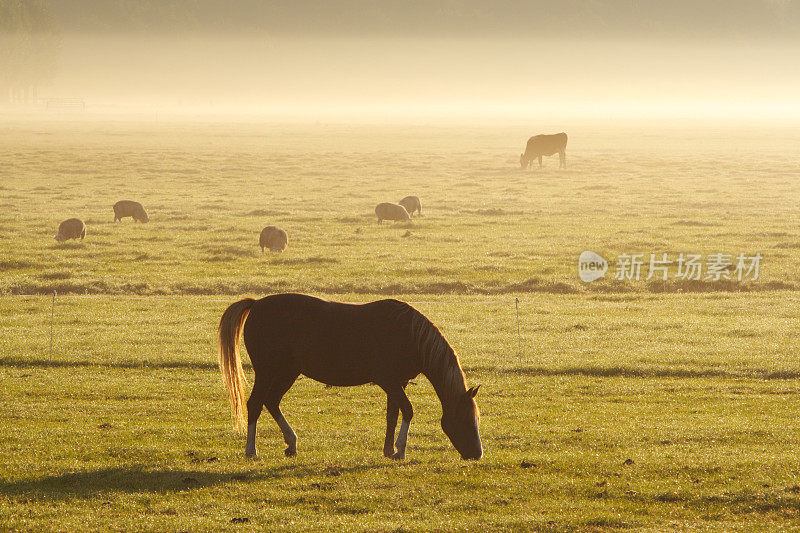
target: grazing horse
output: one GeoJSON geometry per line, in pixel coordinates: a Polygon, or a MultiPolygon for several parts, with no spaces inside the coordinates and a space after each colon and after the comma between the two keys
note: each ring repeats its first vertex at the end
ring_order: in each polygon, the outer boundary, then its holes
{"type": "Polygon", "coordinates": [[[557,134],[549,135],[536,135],[531,137],[527,143],[525,153],[520,155],[520,166],[524,169],[531,165],[534,160],[538,158],[539,168],[542,168],[542,156],[550,156],[556,153],[559,153],[559,168],[566,168],[566,164],[565,151],[568,139],[566,133],[562,132],[557,134]]]}
{"type": "Polygon", "coordinates": [[[479,387],[468,389],[457,355],[435,325],[408,303],[387,299],[364,304],[350,304],[326,301],[302,294],[276,294],[257,300],[246,298],[232,304],[223,313],[219,326],[219,364],[232,408],[234,423],[242,430],[245,422],[245,380],[238,348],[241,331],[255,374],[255,381],[251,395],[246,402],[247,437],[245,453],[248,457],[256,457],[256,424],[264,406],[280,427],[286,444],[285,456],[296,456],[297,437],[279,408],[280,400],[301,374],[330,386],[351,386],[375,383],[387,394],[387,425],[383,452],[386,457],[404,460],[409,427],[413,414],[413,408],[405,392],[406,383],[421,373],[429,379],[442,405],[441,427],[463,459],[479,459],[483,453],[478,429],[479,412],[474,399],[479,387]],[[394,435],[400,411],[403,420],[395,442],[394,435]]]}

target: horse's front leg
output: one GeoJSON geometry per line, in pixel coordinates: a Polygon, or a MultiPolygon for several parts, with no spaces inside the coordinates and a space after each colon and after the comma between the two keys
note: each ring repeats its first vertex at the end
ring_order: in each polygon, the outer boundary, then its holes
{"type": "Polygon", "coordinates": [[[393,457],[395,450],[394,444],[395,434],[399,412],[399,406],[395,403],[387,396],[386,430],[386,433],[383,452],[384,456],[389,458],[393,457]]]}
{"type": "MultiPolygon", "coordinates": [[[[404,390],[404,385],[385,386],[383,390],[387,393],[388,403],[393,403],[398,406],[402,415],[402,419],[399,431],[395,442],[396,452],[390,457],[397,460],[404,460],[410,422],[413,416],[413,408],[404,390]]],[[[388,420],[388,409],[387,411],[387,422],[388,420]]],[[[392,433],[394,432],[394,428],[392,428],[392,433]]]]}

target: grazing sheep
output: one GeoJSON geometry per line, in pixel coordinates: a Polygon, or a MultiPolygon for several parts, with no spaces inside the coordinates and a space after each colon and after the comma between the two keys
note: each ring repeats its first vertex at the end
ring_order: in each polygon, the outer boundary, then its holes
{"type": "Polygon", "coordinates": [[[401,205],[389,203],[381,203],[376,206],[375,211],[378,218],[378,224],[383,220],[402,221],[407,221],[411,219],[405,208],[401,205]]]}
{"type": "Polygon", "coordinates": [[[86,225],[82,220],[75,218],[71,218],[60,223],[58,233],[55,237],[56,241],[60,242],[71,239],[84,239],[86,235],[86,225]]]}
{"type": "Polygon", "coordinates": [[[259,242],[263,254],[265,248],[269,248],[272,252],[280,252],[284,251],[288,243],[288,237],[286,232],[281,228],[274,226],[267,226],[261,231],[259,242]]]}
{"type": "Polygon", "coordinates": [[[123,200],[114,204],[113,208],[115,216],[114,220],[115,222],[125,217],[132,217],[134,221],[145,223],[149,222],[149,218],[142,205],[138,202],[127,200],[123,200]]]}
{"type": "Polygon", "coordinates": [[[407,196],[398,202],[398,203],[404,207],[411,217],[415,211],[421,216],[421,206],[420,199],[416,196],[407,196]]]}

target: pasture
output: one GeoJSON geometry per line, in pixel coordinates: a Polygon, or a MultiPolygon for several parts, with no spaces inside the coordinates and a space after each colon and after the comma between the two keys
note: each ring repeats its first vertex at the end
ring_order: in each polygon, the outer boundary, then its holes
{"type": "Polygon", "coordinates": [[[541,530],[771,530],[800,526],[798,303],[800,251],[797,131],[714,124],[690,133],[668,126],[578,124],[567,126],[369,126],[141,121],[31,121],[9,118],[0,141],[0,529],[27,530],[541,530]],[[406,461],[396,463],[382,456],[385,396],[377,387],[329,388],[301,378],[281,405],[298,436],[298,457],[285,459],[280,432],[267,414],[260,419],[257,462],[244,459],[244,437],[234,432],[216,364],[215,330],[220,314],[236,297],[298,291],[344,301],[367,301],[391,295],[411,302],[437,324],[459,355],[470,385],[478,384],[484,459],[462,462],[439,428],[440,404],[422,375],[407,390],[415,409],[406,461]],[[762,253],[761,276],[748,282],[605,280],[583,285],[577,277],[577,257],[586,249],[612,260],[622,253],[762,253]],[[522,171],[517,160],[527,138],[540,130],[569,132],[565,170],[558,170],[558,157],[546,158],[543,170],[522,171]],[[376,222],[374,206],[419,195],[424,216],[407,223],[376,222]],[[271,223],[286,229],[290,242],[284,253],[260,253],[259,231],[271,223]],[[113,222],[112,204],[123,198],[144,204],[150,223],[113,222]],[[58,223],[73,216],[87,222],[86,240],[56,243],[58,223]],[[49,351],[51,291],[56,290],[53,351],[49,351]]]}

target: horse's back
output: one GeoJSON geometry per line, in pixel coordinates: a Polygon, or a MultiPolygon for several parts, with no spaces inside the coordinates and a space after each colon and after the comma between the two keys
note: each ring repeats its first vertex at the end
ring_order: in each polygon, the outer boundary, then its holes
{"type": "Polygon", "coordinates": [[[274,369],[287,367],[298,373],[331,385],[356,385],[384,379],[388,373],[408,373],[413,371],[412,359],[416,353],[413,346],[413,335],[409,323],[403,319],[405,310],[411,310],[410,306],[396,300],[382,300],[365,304],[352,304],[332,302],[301,294],[279,294],[266,297],[254,303],[244,329],[244,340],[254,368],[261,367],[268,372],[274,369]]]}

